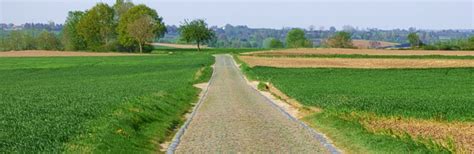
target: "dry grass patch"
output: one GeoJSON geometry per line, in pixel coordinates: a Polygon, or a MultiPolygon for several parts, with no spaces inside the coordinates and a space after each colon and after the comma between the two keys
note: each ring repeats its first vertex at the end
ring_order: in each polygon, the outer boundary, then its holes
{"type": "Polygon", "coordinates": [[[366,59],[362,58],[358,59],[344,58],[288,58],[284,57],[280,58],[266,57],[244,56],[239,56],[240,59],[246,63],[251,67],[258,66],[265,66],[285,68],[439,68],[462,67],[474,67],[474,60],[448,59],[382,59],[368,58],[366,59]]]}
{"type": "Polygon", "coordinates": [[[394,50],[372,49],[339,49],[331,48],[327,49],[323,48],[318,48],[316,49],[292,49],[272,51],[262,51],[245,53],[243,54],[268,55],[284,56],[287,55],[289,56],[294,55],[308,55],[321,54],[323,55],[334,54],[361,55],[396,55],[400,56],[421,55],[433,55],[456,56],[474,56],[474,51],[443,51],[421,50],[394,50]]]}
{"type": "Polygon", "coordinates": [[[145,55],[143,54],[121,53],[114,53],[110,52],[108,53],[88,52],[79,52],[59,51],[55,51],[35,50],[30,50],[26,51],[18,51],[0,52],[0,57],[60,57],[79,56],[128,56],[145,55]]]}
{"type": "MultiPolygon", "coordinates": [[[[367,49],[371,47],[371,42],[373,41],[367,40],[353,40],[352,42],[355,47],[362,49],[367,49]]],[[[382,41],[375,41],[379,43],[379,47],[388,47],[392,46],[399,45],[399,43],[388,42],[382,41]]]]}
{"type": "Polygon", "coordinates": [[[370,131],[377,133],[387,133],[391,135],[397,135],[402,136],[407,134],[416,140],[423,142],[433,142],[446,148],[455,153],[474,153],[474,123],[470,122],[443,122],[432,120],[411,119],[396,117],[378,117],[374,115],[365,115],[353,113],[351,115],[352,118],[356,117],[360,123],[370,131]]]}

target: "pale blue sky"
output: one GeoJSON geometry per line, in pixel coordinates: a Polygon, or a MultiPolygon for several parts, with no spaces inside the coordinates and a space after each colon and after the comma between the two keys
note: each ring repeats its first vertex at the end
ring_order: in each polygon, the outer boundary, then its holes
{"type": "MultiPolygon", "coordinates": [[[[159,14],[163,17],[166,24],[178,24],[185,19],[205,18],[210,25],[222,26],[228,23],[235,25],[246,25],[250,27],[259,28],[263,27],[270,28],[295,27],[307,28],[311,25],[315,25],[317,29],[323,25],[326,29],[330,26],[342,27],[344,24],[362,28],[369,27],[385,29],[415,27],[423,29],[474,29],[474,0],[311,0],[195,0],[134,0],[134,3],[144,3],[157,10],[159,14]]],[[[69,10],[84,10],[90,8],[97,2],[105,2],[111,4],[116,0],[0,0],[0,22],[20,24],[27,22],[44,22],[53,21],[57,23],[63,23],[69,10]]]]}

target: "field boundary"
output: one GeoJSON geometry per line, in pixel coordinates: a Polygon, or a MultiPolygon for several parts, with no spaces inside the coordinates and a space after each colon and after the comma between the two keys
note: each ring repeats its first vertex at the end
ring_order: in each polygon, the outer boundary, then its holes
{"type": "Polygon", "coordinates": [[[457,67],[462,68],[469,68],[474,67],[474,60],[468,59],[395,59],[373,58],[289,58],[285,57],[281,58],[266,57],[246,56],[239,56],[240,60],[244,61],[250,67],[260,66],[264,66],[280,68],[353,68],[376,69],[401,68],[453,68],[457,67]]]}
{"type": "Polygon", "coordinates": [[[270,98],[261,93],[258,89],[249,84],[250,82],[242,72],[240,68],[237,64],[233,56],[231,56],[235,67],[239,70],[239,73],[242,79],[246,81],[248,86],[250,86],[253,90],[266,99],[268,104],[275,108],[283,114],[289,119],[299,124],[305,128],[306,130],[310,131],[314,138],[318,140],[330,153],[334,154],[338,154],[342,153],[340,149],[339,149],[334,145],[332,143],[330,139],[328,138],[322,133],[317,131],[302,121],[296,118],[289,113],[270,98]]]}
{"type": "MultiPolygon", "coordinates": [[[[189,125],[195,116],[196,115],[196,111],[200,108],[201,105],[204,101],[208,94],[209,87],[212,85],[212,81],[213,81],[215,77],[215,73],[214,69],[213,70],[210,80],[209,80],[207,85],[204,90],[204,94],[202,96],[198,101],[198,102],[193,108],[191,114],[184,124],[181,127],[178,131],[174,136],[166,152],[166,154],[174,154],[178,146],[181,141],[181,138],[184,134],[189,125]]],[[[214,68],[215,64],[212,67],[214,68]]]]}
{"type": "Polygon", "coordinates": [[[26,57],[104,57],[123,56],[150,56],[150,54],[129,53],[121,52],[98,52],[78,51],[56,51],[36,50],[25,50],[21,51],[12,51],[0,52],[0,58],[7,57],[15,57],[19,58],[26,57]]]}

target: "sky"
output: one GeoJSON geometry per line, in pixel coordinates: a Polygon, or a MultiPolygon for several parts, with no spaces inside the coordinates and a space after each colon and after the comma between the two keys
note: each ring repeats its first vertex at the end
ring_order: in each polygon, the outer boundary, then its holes
{"type": "MultiPolygon", "coordinates": [[[[227,24],[238,25],[246,25],[253,28],[275,28],[292,27],[307,28],[313,24],[317,29],[323,28],[327,30],[330,26],[334,26],[338,29],[345,25],[362,28],[396,29],[397,28],[405,29],[411,27],[436,30],[445,29],[474,29],[474,0],[132,0],[137,4],[145,4],[156,10],[164,19],[166,25],[178,25],[185,19],[206,19],[209,25],[223,26],[227,24]]],[[[85,10],[92,7],[98,2],[104,2],[112,5],[115,0],[0,0],[0,22],[19,24],[30,22],[37,22],[46,23],[50,21],[57,23],[64,23],[68,11],[75,10],[85,10]]]]}

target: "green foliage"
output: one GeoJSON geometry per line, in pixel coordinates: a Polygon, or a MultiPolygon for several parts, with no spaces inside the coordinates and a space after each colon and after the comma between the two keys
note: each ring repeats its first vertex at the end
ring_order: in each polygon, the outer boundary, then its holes
{"type": "Polygon", "coordinates": [[[116,2],[113,6],[114,12],[115,10],[115,16],[116,14],[115,18],[116,22],[118,22],[121,16],[126,13],[129,9],[133,7],[135,5],[130,1],[132,0],[116,0],[116,2]]]}
{"type": "Polygon", "coordinates": [[[208,27],[206,22],[202,19],[197,19],[189,22],[186,19],[182,25],[181,25],[179,29],[181,37],[181,40],[183,40],[189,43],[190,42],[195,42],[197,45],[199,51],[201,50],[200,45],[209,41],[215,37],[215,35],[213,31],[209,28],[208,27]]]}
{"type": "Polygon", "coordinates": [[[267,38],[264,42],[264,43],[263,47],[266,48],[282,48],[284,47],[283,42],[280,41],[280,40],[273,38],[267,38]]]}
{"type": "Polygon", "coordinates": [[[207,67],[213,63],[213,57],[208,54],[189,54],[162,56],[101,57],[67,57],[45,58],[0,58],[0,104],[2,108],[0,112],[0,139],[0,151],[18,153],[61,153],[66,150],[81,153],[149,153],[157,152],[157,143],[162,142],[171,134],[172,129],[176,128],[181,121],[182,116],[191,107],[191,103],[195,101],[199,90],[193,87],[195,74],[202,66],[207,67]]]}
{"type": "Polygon", "coordinates": [[[261,67],[257,67],[252,70],[260,80],[266,81],[270,81],[277,87],[291,97],[295,98],[305,105],[320,107],[326,110],[333,110],[339,112],[370,112],[385,116],[396,116],[443,120],[474,121],[474,104],[471,103],[474,98],[472,94],[472,74],[474,70],[470,68],[417,69],[282,69],[261,67]]]}
{"type": "Polygon", "coordinates": [[[89,50],[96,51],[104,51],[110,50],[106,48],[108,43],[111,43],[115,36],[115,29],[116,25],[114,21],[114,10],[108,5],[104,3],[99,3],[89,10],[82,16],[77,25],[77,32],[85,41],[89,50]]]}
{"type": "Polygon", "coordinates": [[[62,45],[60,41],[57,36],[53,33],[46,31],[42,31],[44,32],[40,33],[37,39],[37,48],[41,50],[60,50],[62,49],[62,45]]]}
{"type": "Polygon", "coordinates": [[[342,32],[338,32],[333,36],[331,37],[325,42],[326,46],[334,48],[354,48],[353,44],[352,43],[351,34],[347,32],[341,31],[342,32]]]}
{"type": "Polygon", "coordinates": [[[151,41],[155,38],[156,34],[155,35],[156,31],[160,28],[157,25],[157,21],[156,21],[151,17],[147,15],[145,15],[130,23],[127,27],[127,33],[128,33],[130,37],[134,38],[135,40],[138,44],[140,53],[143,53],[143,47],[147,42],[151,41]]]}
{"type": "Polygon", "coordinates": [[[292,30],[288,32],[286,39],[286,46],[289,48],[293,48],[308,47],[312,47],[313,45],[311,41],[307,39],[306,39],[304,31],[300,29],[292,29],[292,30]]]}
{"type": "Polygon", "coordinates": [[[407,37],[408,40],[412,48],[416,48],[422,46],[423,44],[418,35],[419,34],[414,33],[410,33],[407,37]]]}
{"type": "Polygon", "coordinates": [[[65,50],[70,51],[85,50],[86,48],[86,43],[83,37],[79,35],[77,28],[77,26],[84,14],[84,12],[80,11],[70,11],[67,18],[62,31],[62,43],[64,46],[65,50]]]}
{"type": "Polygon", "coordinates": [[[432,44],[423,45],[422,49],[427,50],[474,50],[474,36],[467,39],[453,40],[445,41],[441,42],[437,42],[432,44]]]}
{"type": "Polygon", "coordinates": [[[154,35],[159,37],[163,36],[166,31],[166,27],[162,21],[163,20],[158,14],[155,10],[150,8],[145,5],[136,5],[131,8],[125,13],[121,16],[117,29],[118,35],[118,39],[121,45],[122,45],[129,48],[136,48],[139,43],[136,38],[132,37],[129,32],[130,29],[128,28],[130,24],[135,22],[135,21],[145,17],[150,18],[152,22],[153,20],[154,25],[152,29],[154,35]]]}
{"type": "Polygon", "coordinates": [[[62,45],[59,41],[58,37],[55,33],[47,31],[29,30],[15,30],[10,32],[0,39],[0,51],[17,50],[35,50],[39,49],[44,50],[58,50],[62,49],[62,45]]]}

